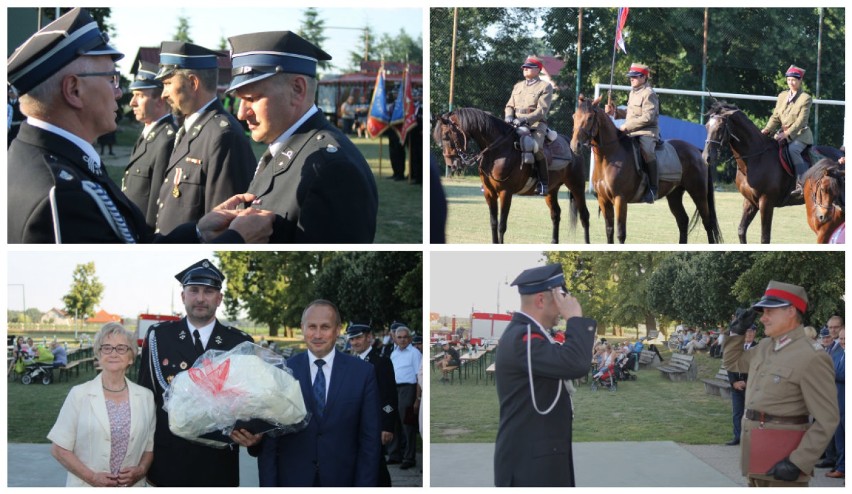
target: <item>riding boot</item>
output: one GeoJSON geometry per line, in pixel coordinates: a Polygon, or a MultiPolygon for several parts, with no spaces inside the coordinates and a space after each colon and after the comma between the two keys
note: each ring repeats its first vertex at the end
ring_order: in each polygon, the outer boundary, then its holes
{"type": "Polygon", "coordinates": [[[803,189],[803,182],[802,177],[800,174],[797,178],[795,185],[793,189],[788,196],[785,201],[785,205],[795,205],[802,204],[804,200],[803,197],[804,194],[803,189]]]}
{"type": "Polygon", "coordinates": [[[548,173],[546,161],[544,158],[540,158],[536,157],[536,163],[538,167],[538,182],[536,190],[536,193],[541,196],[547,195],[548,187],[548,173]]]}
{"type": "Polygon", "coordinates": [[[657,164],[656,160],[648,160],[646,163],[649,181],[649,186],[642,200],[646,203],[653,204],[658,195],[658,181],[657,164]]]}

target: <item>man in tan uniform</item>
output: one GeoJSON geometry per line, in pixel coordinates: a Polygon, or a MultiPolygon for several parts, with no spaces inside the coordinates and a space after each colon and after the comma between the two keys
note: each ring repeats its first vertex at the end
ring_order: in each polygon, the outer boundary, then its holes
{"type": "Polygon", "coordinates": [[[649,189],[643,198],[643,202],[652,203],[658,196],[658,179],[655,147],[660,134],[658,123],[659,113],[659,99],[648,81],[650,77],[650,70],[648,66],[640,63],[633,63],[627,73],[631,86],[631,90],[627,104],[627,110],[618,112],[612,105],[608,104],[605,109],[607,113],[616,118],[624,118],[625,122],[621,125],[620,130],[632,137],[638,137],[642,156],[646,163],[649,180],[649,189]]]}
{"type": "Polygon", "coordinates": [[[796,173],[800,178],[807,168],[801,154],[807,146],[813,144],[813,134],[808,125],[809,113],[812,102],[812,97],[802,90],[802,80],[805,70],[792,64],[785,74],[789,90],[781,92],[778,96],[775,108],[767,124],[761,131],[764,135],[769,135],[778,128],[780,130],[774,137],[780,143],[789,142],[789,150],[796,169],[796,173]]]}
{"type": "Polygon", "coordinates": [[[738,310],[738,318],[731,323],[731,336],[725,340],[724,363],[726,369],[749,374],[741,439],[741,462],[743,475],[747,476],[749,486],[807,486],[816,463],[830,440],[839,421],[837,394],[834,385],[834,368],[831,360],[825,352],[815,350],[804,333],[802,318],[807,308],[807,296],[803,287],[771,280],[763,297],[749,310],[738,310]],[[787,457],[779,461],[764,474],[750,472],[751,431],[760,428],[782,430],[805,431],[800,443],[787,457]],[[757,347],[743,352],[744,333],[759,312],[768,338],[761,340],[757,347]]]}
{"type": "Polygon", "coordinates": [[[538,169],[539,181],[536,192],[540,195],[546,195],[548,174],[546,162],[543,150],[544,140],[548,130],[546,119],[551,105],[553,94],[553,88],[550,83],[542,80],[539,76],[543,66],[542,62],[535,56],[529,56],[521,67],[525,80],[517,83],[513,88],[512,93],[506,105],[504,113],[506,122],[517,126],[524,122],[529,126],[537,147],[535,154],[535,159],[538,169]]]}

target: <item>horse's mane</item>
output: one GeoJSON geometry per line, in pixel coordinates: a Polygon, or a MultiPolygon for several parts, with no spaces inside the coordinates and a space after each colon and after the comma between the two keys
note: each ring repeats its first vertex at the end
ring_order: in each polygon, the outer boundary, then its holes
{"type": "Polygon", "coordinates": [[[803,181],[812,180],[817,180],[826,174],[837,182],[841,181],[843,176],[841,166],[834,160],[827,158],[823,158],[806,171],[803,175],[803,181]]]}
{"type": "Polygon", "coordinates": [[[739,111],[739,108],[735,105],[722,100],[716,100],[708,111],[706,116],[718,115],[724,112],[734,112],[739,111]]]}
{"type": "MultiPolygon", "coordinates": [[[[743,112],[735,105],[722,100],[716,100],[706,114],[708,117],[726,114],[734,119],[738,119],[742,124],[750,128],[752,132],[760,133],[760,128],[743,112]]],[[[766,139],[772,139],[771,137],[763,136],[766,139]]]]}
{"type": "Polygon", "coordinates": [[[484,134],[488,135],[494,132],[502,134],[506,132],[508,124],[491,114],[480,109],[469,107],[455,109],[454,113],[458,116],[459,125],[463,130],[478,129],[484,134]]]}

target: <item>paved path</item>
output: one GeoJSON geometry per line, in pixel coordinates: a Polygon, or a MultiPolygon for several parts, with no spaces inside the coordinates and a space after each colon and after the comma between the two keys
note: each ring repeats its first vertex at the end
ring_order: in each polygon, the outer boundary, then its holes
{"type": "MultiPolygon", "coordinates": [[[[65,485],[66,477],[66,471],[50,454],[50,444],[8,444],[8,487],[61,487],[65,485]]],[[[398,487],[422,487],[422,460],[419,455],[417,467],[406,470],[400,470],[399,465],[389,465],[393,486],[398,487]]],[[[240,480],[241,486],[250,487],[258,487],[258,476],[256,459],[247,454],[245,448],[240,448],[240,480]]]]}
{"type": "MultiPolygon", "coordinates": [[[[672,442],[587,442],[573,444],[576,484],[581,487],[730,487],[745,486],[745,479],[740,475],[739,458],[739,448],[720,445],[704,445],[698,446],[682,445],[672,442]]],[[[471,443],[467,444],[431,444],[430,485],[434,487],[484,487],[493,486],[493,444],[471,443]]],[[[844,481],[824,477],[825,469],[817,469],[817,473],[811,482],[811,487],[843,487],[844,481]]]]}

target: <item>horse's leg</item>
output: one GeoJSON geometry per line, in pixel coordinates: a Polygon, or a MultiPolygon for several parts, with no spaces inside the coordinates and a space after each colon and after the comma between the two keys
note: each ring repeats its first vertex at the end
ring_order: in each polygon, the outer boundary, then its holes
{"type": "Polygon", "coordinates": [[[500,204],[500,217],[498,237],[500,245],[504,243],[504,236],[507,229],[507,220],[512,200],[512,193],[507,190],[502,190],[499,192],[500,204]]]}
{"type": "Polygon", "coordinates": [[[546,203],[550,210],[550,214],[552,222],[552,239],[551,243],[555,244],[559,243],[559,228],[561,217],[561,208],[558,202],[558,188],[548,193],[545,199],[546,203]]]}
{"type": "Polygon", "coordinates": [[[490,188],[485,186],[485,182],[483,180],[483,190],[486,202],[489,209],[491,227],[492,237],[492,243],[496,244],[499,243],[498,238],[498,205],[496,192],[490,188]]]}
{"type": "Polygon", "coordinates": [[[626,239],[627,203],[628,205],[627,199],[621,196],[616,196],[614,200],[615,220],[617,228],[617,237],[620,244],[624,244],[626,239]]]}
{"type": "Polygon", "coordinates": [[[614,244],[614,210],[613,203],[604,199],[600,193],[598,196],[599,202],[599,206],[603,214],[605,222],[605,229],[607,241],[608,244],[614,244]]]}
{"type": "Polygon", "coordinates": [[[747,200],[743,200],[743,211],[740,223],[738,227],[738,236],[741,244],[747,244],[747,231],[758,210],[757,206],[747,200]]]}
{"type": "Polygon", "coordinates": [[[771,229],[774,212],[774,206],[770,202],[767,196],[761,196],[759,203],[759,207],[761,215],[761,244],[769,244],[771,237],[771,229]]]}
{"type": "Polygon", "coordinates": [[[687,244],[688,234],[689,217],[683,205],[683,197],[685,190],[681,187],[677,187],[667,194],[666,197],[670,211],[675,218],[679,233],[679,244],[687,244]]]}
{"type": "Polygon", "coordinates": [[[572,188],[570,184],[566,182],[565,185],[569,189],[571,198],[570,207],[571,208],[572,228],[575,224],[577,215],[579,214],[580,221],[584,231],[584,240],[586,244],[590,243],[589,231],[590,225],[589,221],[590,216],[585,197],[584,182],[577,187],[572,188]]]}

